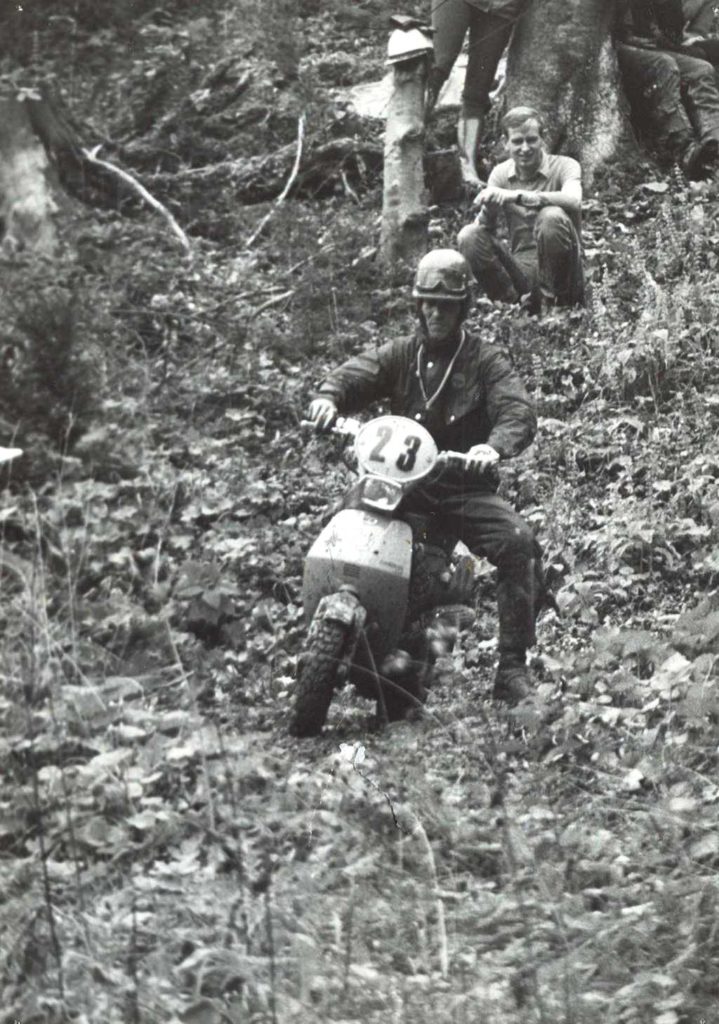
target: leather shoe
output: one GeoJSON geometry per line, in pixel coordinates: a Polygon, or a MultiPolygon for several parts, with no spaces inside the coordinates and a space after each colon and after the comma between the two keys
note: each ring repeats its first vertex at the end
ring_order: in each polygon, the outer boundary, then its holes
{"type": "Polygon", "coordinates": [[[517,659],[501,659],[496,672],[492,694],[494,699],[511,705],[515,705],[530,696],[532,692],[529,673],[525,664],[517,659]]]}

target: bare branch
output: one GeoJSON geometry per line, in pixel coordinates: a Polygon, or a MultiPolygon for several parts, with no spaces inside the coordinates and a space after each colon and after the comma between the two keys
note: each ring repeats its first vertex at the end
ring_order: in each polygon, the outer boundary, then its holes
{"type": "Polygon", "coordinates": [[[180,241],[186,252],[191,253],[191,245],[187,236],[168,209],[158,200],[148,192],[146,188],[129,173],[109,162],[96,157],[95,152],[83,149],[82,154],[87,161],[111,173],[124,182],[152,208],[162,216],[168,224],[172,232],[180,241]]]}
{"type": "Polygon", "coordinates": [[[273,206],[260,223],[247,241],[245,248],[249,249],[260,235],[273,215],[286,198],[298,174],[302,156],[304,136],[305,115],[303,113],[298,120],[296,155],[290,175],[282,192],[273,206]]]}
{"type": "Polygon", "coordinates": [[[266,309],[283,301],[291,297],[294,293],[294,288],[279,295],[275,295],[262,304],[253,311],[250,317],[250,320],[254,319],[262,312],[266,309]]]}

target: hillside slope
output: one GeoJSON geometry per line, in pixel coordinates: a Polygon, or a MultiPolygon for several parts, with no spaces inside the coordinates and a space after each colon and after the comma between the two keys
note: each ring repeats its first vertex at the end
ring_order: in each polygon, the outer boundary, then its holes
{"type": "MultiPolygon", "coordinates": [[[[384,281],[375,254],[382,182],[371,157],[382,138],[332,99],[331,86],[381,75],[386,3],[217,3],[137,5],[128,20],[120,6],[78,4],[75,19],[40,22],[34,46],[16,48],[24,76],[52,73],[74,121],[171,208],[193,240],[190,260],[149,210],[76,208],[78,245],[53,271],[26,258],[11,267],[2,305],[7,366],[0,418],[28,455],[2,478],[2,652],[0,1021],[48,1022],[427,1022],[540,1022],[683,1024],[712,1017],[719,980],[716,867],[719,863],[716,664],[719,497],[716,182],[694,185],[635,161],[611,169],[586,199],[585,237],[593,300],[585,312],[542,320],[479,302],[472,325],[505,344],[537,399],[541,430],[531,450],[504,469],[503,488],[538,530],[563,618],[543,618],[533,665],[546,722],[512,720],[489,700],[496,628],[491,574],[482,593],[478,624],[432,691],[423,720],[376,730],[369,705],[343,691],[321,740],[292,741],[285,730],[303,624],[299,597],[303,555],[350,476],[334,443],[303,435],[298,425],[312,384],[342,357],[411,328],[409,280],[384,281]],[[235,179],[256,159],[259,181],[294,151],[298,117],[305,114],[307,154],[341,141],[325,172],[273,211],[262,233],[248,246],[272,202],[239,203],[235,179]]],[[[435,243],[450,244],[467,211],[443,206],[433,216],[435,243]]]]}

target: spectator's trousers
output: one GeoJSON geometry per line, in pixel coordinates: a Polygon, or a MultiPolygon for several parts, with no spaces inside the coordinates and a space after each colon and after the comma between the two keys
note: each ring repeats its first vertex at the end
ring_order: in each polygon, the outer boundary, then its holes
{"type": "Polygon", "coordinates": [[[679,156],[695,138],[702,142],[709,139],[719,139],[719,95],[713,66],[706,60],[672,52],[645,49],[621,44],[617,46],[619,64],[625,87],[635,119],[639,124],[647,123],[658,143],[673,156],[679,156]]]}
{"type": "Polygon", "coordinates": [[[458,236],[457,247],[469,263],[476,280],[490,299],[513,302],[525,294],[539,291],[546,298],[566,307],[584,303],[584,286],[580,239],[569,215],[559,207],[549,206],[539,210],[534,227],[535,248],[521,250],[513,253],[482,224],[464,226],[458,236]]]}

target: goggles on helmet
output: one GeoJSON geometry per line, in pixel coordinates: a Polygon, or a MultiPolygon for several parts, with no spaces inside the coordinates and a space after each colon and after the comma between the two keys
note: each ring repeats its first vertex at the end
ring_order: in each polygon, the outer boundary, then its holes
{"type": "Polygon", "coordinates": [[[415,298],[441,299],[459,301],[466,299],[469,293],[469,268],[463,256],[458,251],[447,249],[439,249],[432,251],[424,256],[418,265],[413,292],[415,298]]]}
{"type": "Polygon", "coordinates": [[[418,276],[413,293],[415,297],[428,297],[447,298],[461,300],[467,296],[467,284],[465,275],[460,268],[431,268],[418,276]]]}

